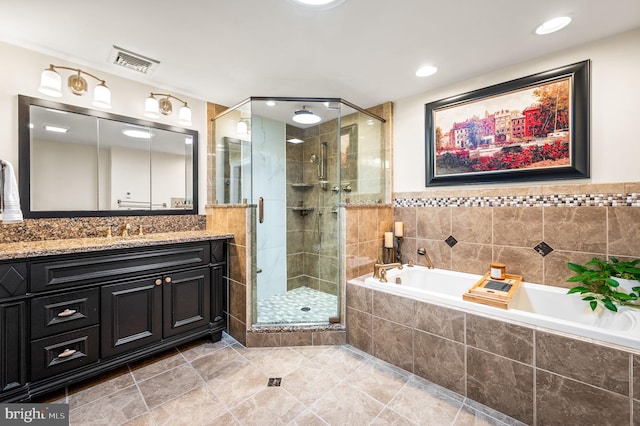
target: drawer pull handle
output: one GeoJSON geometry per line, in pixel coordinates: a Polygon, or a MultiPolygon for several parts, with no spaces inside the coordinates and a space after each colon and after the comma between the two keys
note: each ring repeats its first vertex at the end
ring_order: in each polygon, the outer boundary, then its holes
{"type": "Polygon", "coordinates": [[[155,280],[155,284],[157,285],[161,285],[162,284],[162,280],[158,278],[158,279],[155,280]]]}
{"type": "Polygon", "coordinates": [[[77,311],[72,309],[68,309],[68,308],[63,311],[60,312],[56,315],[59,317],[67,317],[72,315],[76,313],[77,311]]]}
{"type": "Polygon", "coordinates": [[[70,356],[77,352],[76,350],[70,349],[65,349],[63,352],[58,355],[58,358],[65,358],[70,356]]]}
{"type": "Polygon", "coordinates": [[[170,283],[172,282],[172,278],[170,277],[166,277],[165,280],[166,283],[170,283]]]}

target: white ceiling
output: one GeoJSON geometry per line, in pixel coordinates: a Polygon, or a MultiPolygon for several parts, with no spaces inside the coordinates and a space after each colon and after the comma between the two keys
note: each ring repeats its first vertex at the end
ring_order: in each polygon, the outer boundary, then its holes
{"type": "Polygon", "coordinates": [[[230,106],[252,96],[336,97],[367,107],[421,93],[478,75],[601,38],[640,27],[640,0],[390,0],[348,0],[329,10],[309,10],[288,0],[111,0],[98,3],[84,0],[0,0],[0,40],[57,56],[75,63],[165,88],[174,92],[230,106]],[[143,76],[107,63],[113,44],[158,60],[160,64],[152,76],[143,76]],[[543,21],[559,15],[569,15],[574,21],[560,32],[545,36],[536,36],[533,31],[543,21]],[[423,64],[433,64],[440,69],[433,77],[419,78],[413,74],[423,64]]]}

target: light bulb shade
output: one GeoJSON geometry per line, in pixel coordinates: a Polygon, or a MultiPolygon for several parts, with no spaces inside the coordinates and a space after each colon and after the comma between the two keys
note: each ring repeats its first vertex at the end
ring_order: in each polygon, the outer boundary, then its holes
{"type": "Polygon", "coordinates": [[[93,97],[93,102],[92,102],[95,107],[106,109],[111,109],[111,93],[107,86],[102,82],[96,86],[94,90],[93,97]]]}
{"type": "Polygon", "coordinates": [[[179,110],[179,123],[183,125],[186,125],[191,126],[192,124],[191,118],[192,114],[190,109],[187,105],[183,105],[179,110]]]}
{"type": "Polygon", "coordinates": [[[249,131],[247,122],[244,120],[242,120],[237,123],[237,127],[236,131],[238,137],[246,137],[249,135],[249,131]]]}
{"type": "Polygon", "coordinates": [[[145,103],[144,114],[146,117],[153,118],[158,118],[159,116],[159,100],[152,96],[149,96],[149,97],[145,99],[145,103]]]}
{"type": "Polygon", "coordinates": [[[303,109],[295,111],[293,117],[292,116],[293,121],[302,124],[314,124],[320,122],[321,118],[303,107],[303,109]]]}
{"type": "Polygon", "coordinates": [[[40,85],[38,90],[42,93],[49,96],[56,97],[62,97],[61,87],[62,83],[61,76],[56,71],[51,68],[44,70],[41,75],[41,80],[40,85]]]}

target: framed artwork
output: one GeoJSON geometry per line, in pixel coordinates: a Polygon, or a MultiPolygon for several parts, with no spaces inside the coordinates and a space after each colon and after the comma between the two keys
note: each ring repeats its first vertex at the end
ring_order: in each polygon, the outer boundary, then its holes
{"type": "Polygon", "coordinates": [[[587,60],[426,104],[425,109],[426,186],[450,185],[520,181],[588,178],[590,171],[589,150],[590,138],[590,62],[587,60]]]}

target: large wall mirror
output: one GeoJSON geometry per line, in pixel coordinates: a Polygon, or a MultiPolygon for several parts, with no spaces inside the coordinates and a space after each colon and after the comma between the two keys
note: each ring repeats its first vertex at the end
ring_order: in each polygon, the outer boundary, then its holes
{"type": "Polygon", "coordinates": [[[197,214],[197,172],[198,132],[127,117],[72,106],[20,95],[19,100],[19,174],[21,204],[25,218],[173,214],[197,214]]]}

